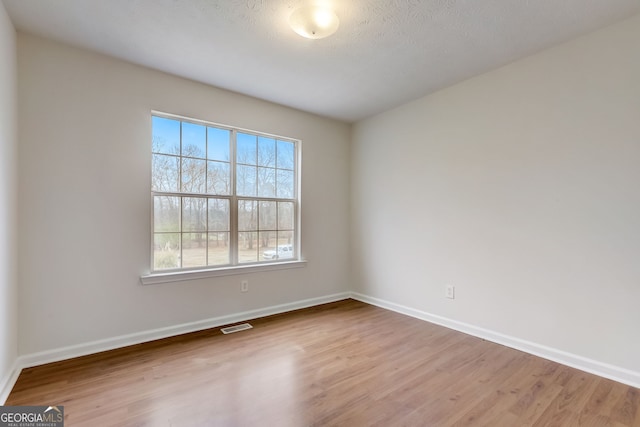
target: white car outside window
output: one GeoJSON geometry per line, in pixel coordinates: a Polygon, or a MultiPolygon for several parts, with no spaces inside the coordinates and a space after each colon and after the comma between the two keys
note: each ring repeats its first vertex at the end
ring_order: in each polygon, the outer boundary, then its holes
{"type": "Polygon", "coordinates": [[[279,245],[276,250],[268,250],[263,253],[263,259],[276,259],[289,258],[293,257],[293,245],[279,245]]]}

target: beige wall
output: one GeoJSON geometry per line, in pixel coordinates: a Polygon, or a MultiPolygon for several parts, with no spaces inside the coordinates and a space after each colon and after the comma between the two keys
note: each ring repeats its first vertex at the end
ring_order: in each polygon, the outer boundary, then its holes
{"type": "Polygon", "coordinates": [[[632,371],[630,376],[640,380],[640,341],[638,337],[640,289],[640,99],[640,15],[626,21],[540,53],[356,124],[353,131],[351,158],[352,251],[354,288],[357,292],[438,317],[504,335],[578,357],[632,371]],[[445,284],[456,285],[456,300],[444,299],[445,284]]]}
{"type": "Polygon", "coordinates": [[[18,316],[17,311],[17,208],[17,128],[17,79],[16,34],[2,3],[0,1],[0,65],[0,125],[0,405],[7,395],[10,378],[17,355],[18,316]]]}
{"type": "Polygon", "coordinates": [[[25,355],[233,314],[343,292],[348,289],[348,155],[349,127],[345,124],[221,90],[29,35],[18,34],[19,73],[20,187],[20,353],[25,355]],[[138,278],[150,268],[150,152],[151,136],[150,113],[152,109],[303,140],[302,191],[302,254],[309,261],[305,268],[142,286],[138,278]],[[239,291],[240,279],[250,280],[250,291],[246,294],[239,291]]]}

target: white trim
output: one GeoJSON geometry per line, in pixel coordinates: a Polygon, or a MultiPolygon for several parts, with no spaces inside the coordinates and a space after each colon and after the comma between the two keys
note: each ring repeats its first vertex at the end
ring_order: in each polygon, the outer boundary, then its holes
{"type": "Polygon", "coordinates": [[[638,388],[640,388],[640,372],[634,371],[577,355],[529,341],[524,340],[472,325],[405,306],[377,298],[358,293],[352,292],[350,298],[373,305],[423,320],[496,343],[574,368],[638,388]]]}
{"type": "Polygon", "coordinates": [[[72,358],[96,353],[155,340],[208,329],[221,326],[263,317],[342,300],[349,298],[349,292],[335,294],[319,297],[242,312],[183,324],[94,341],[86,343],[20,356],[17,362],[22,369],[72,358]]]}
{"type": "Polygon", "coordinates": [[[167,113],[159,110],[155,110],[151,109],[151,116],[156,116],[164,118],[189,122],[200,125],[223,128],[227,130],[254,134],[268,138],[273,138],[291,142],[297,142],[302,140],[296,138],[270,133],[231,125],[214,122],[208,120],[198,119],[171,113],[167,113]]]}
{"type": "Polygon", "coordinates": [[[14,362],[5,378],[0,379],[0,405],[4,405],[9,395],[15,384],[22,369],[22,366],[20,366],[19,358],[14,361],[14,362]]]}
{"type": "Polygon", "coordinates": [[[340,293],[257,309],[214,318],[105,339],[22,356],[18,357],[8,374],[0,383],[0,405],[4,404],[22,369],[132,345],[249,320],[351,298],[366,303],[436,324],[512,348],[593,374],[635,387],[640,389],[640,373],[513,337],[475,326],[436,315],[377,298],[354,292],[340,293]]]}
{"type": "Polygon", "coordinates": [[[193,280],[214,277],[255,273],[269,271],[290,269],[306,267],[307,260],[295,260],[297,261],[280,262],[229,267],[206,270],[178,271],[173,272],[148,274],[140,277],[141,283],[147,285],[193,280]]]}

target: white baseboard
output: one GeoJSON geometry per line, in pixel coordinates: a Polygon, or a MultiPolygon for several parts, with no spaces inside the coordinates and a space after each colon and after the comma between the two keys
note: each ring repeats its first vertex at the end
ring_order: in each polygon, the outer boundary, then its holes
{"type": "Polygon", "coordinates": [[[436,324],[477,337],[515,349],[580,370],[635,387],[640,389],[640,373],[594,360],[542,345],[506,335],[469,324],[446,318],[384,300],[358,293],[352,292],[351,298],[363,302],[436,324]]]}
{"type": "Polygon", "coordinates": [[[0,405],[4,405],[22,369],[19,365],[17,358],[13,364],[11,368],[7,374],[5,378],[0,378],[0,405]]]}
{"type": "Polygon", "coordinates": [[[146,342],[249,320],[351,298],[363,302],[436,324],[550,360],[587,372],[635,387],[640,389],[640,373],[604,363],[499,333],[489,330],[362,294],[346,292],[253,310],[162,328],[56,349],[19,356],[5,378],[0,378],[0,405],[4,404],[22,369],[35,366],[146,342]]]}
{"type": "Polygon", "coordinates": [[[341,293],[287,303],[198,321],[162,328],[115,337],[21,356],[16,361],[16,372],[6,382],[3,392],[7,389],[6,395],[0,395],[0,401],[4,402],[22,369],[72,358],[156,340],[244,321],[332,302],[348,299],[351,295],[347,292],[341,293]]]}

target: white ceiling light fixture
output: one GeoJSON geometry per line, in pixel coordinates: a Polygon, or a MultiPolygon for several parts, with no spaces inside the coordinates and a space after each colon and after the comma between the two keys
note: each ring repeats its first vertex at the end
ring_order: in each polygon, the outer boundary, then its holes
{"type": "Polygon", "coordinates": [[[306,38],[313,39],[319,39],[327,37],[333,34],[337,31],[339,24],[339,20],[334,11],[326,7],[312,5],[302,7],[295,10],[289,17],[289,24],[296,33],[306,38]]]}

